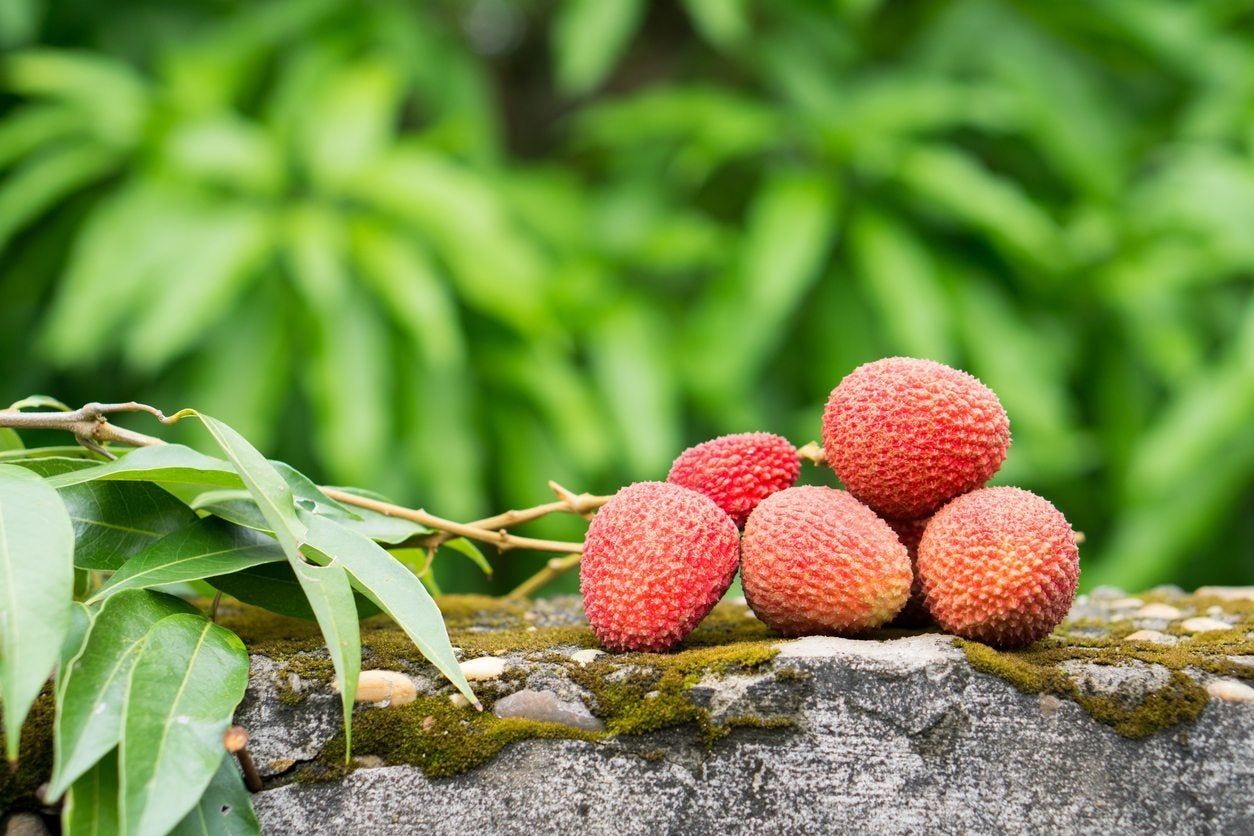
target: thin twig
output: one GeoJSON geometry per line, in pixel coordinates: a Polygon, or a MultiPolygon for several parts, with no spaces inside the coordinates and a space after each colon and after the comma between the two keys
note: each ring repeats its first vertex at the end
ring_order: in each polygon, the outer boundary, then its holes
{"type": "Polygon", "coordinates": [[[143,412],[153,415],[164,423],[167,419],[160,411],[150,406],[134,402],[112,404],[90,403],[78,409],[67,412],[22,412],[14,410],[0,410],[0,426],[18,430],[45,429],[71,432],[81,445],[96,452],[113,457],[102,445],[112,443],[135,447],[160,445],[165,443],[162,439],[122,428],[109,422],[106,416],[123,413],[143,412]]]}
{"type": "Polygon", "coordinates": [[[494,545],[501,551],[519,548],[553,552],[574,553],[581,551],[583,545],[578,543],[522,537],[510,534],[505,530],[486,530],[471,524],[459,523],[436,516],[420,509],[412,509],[358,495],[332,487],[320,487],[321,491],[328,497],[341,503],[367,509],[384,515],[411,520],[431,528],[494,545]]]}
{"type": "Polygon", "coordinates": [[[818,442],[812,441],[797,449],[797,454],[798,458],[816,465],[821,465],[826,463],[826,456],[823,448],[818,442]]]}
{"type": "Polygon", "coordinates": [[[259,792],[265,787],[247,748],[249,737],[247,730],[243,727],[238,725],[233,725],[224,733],[224,745],[228,752],[236,757],[240,765],[246,787],[253,793],[259,792]]]}
{"type": "Polygon", "coordinates": [[[527,598],[536,591],[580,564],[582,553],[576,553],[558,558],[550,558],[541,570],[520,584],[507,595],[506,599],[516,599],[527,598]]]}

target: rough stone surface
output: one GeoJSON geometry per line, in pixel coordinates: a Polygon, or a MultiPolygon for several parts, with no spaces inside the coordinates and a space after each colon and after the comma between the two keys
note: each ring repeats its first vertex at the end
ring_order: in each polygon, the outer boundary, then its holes
{"type": "MultiPolygon", "coordinates": [[[[812,637],[779,642],[777,656],[752,672],[707,673],[689,686],[688,695],[715,723],[746,716],[780,728],[738,728],[709,742],[690,723],[647,734],[592,740],[527,740],[509,745],[491,762],[455,777],[431,779],[418,766],[372,763],[341,778],[317,784],[276,777],[253,799],[265,832],[579,833],[583,834],[864,832],[879,833],[1249,833],[1254,819],[1254,703],[1243,702],[1254,668],[1235,676],[1193,672],[1212,698],[1195,721],[1132,740],[1091,718],[1076,701],[1049,693],[1022,693],[1003,679],[977,671],[948,635],[887,632],[870,639],[812,637]]],[[[253,681],[240,717],[252,732],[256,760],[309,759],[338,729],[338,702],[330,689],[309,690],[295,710],[275,701],[285,675],[276,663],[254,656],[253,681]]],[[[572,659],[578,648],[560,645],[540,653],[507,653],[510,677],[481,685],[498,709],[529,700],[524,689],[547,690],[554,705],[576,699],[592,715],[599,711],[593,695],[567,682],[555,657],[572,659]]],[[[1135,705],[1172,679],[1165,667],[1135,660],[1117,664],[1071,660],[1059,666],[1079,691],[1135,705]]],[[[1132,630],[1125,592],[1110,590],[1078,599],[1069,622],[1099,637],[1120,638],[1132,630]]],[[[545,602],[544,619],[577,625],[576,601],[545,602]]],[[[450,693],[446,685],[414,675],[426,693],[450,693]]],[[[629,677],[639,667],[625,664],[614,676],[629,677]]],[[[1188,637],[1165,653],[1189,646],[1188,637]]]]}

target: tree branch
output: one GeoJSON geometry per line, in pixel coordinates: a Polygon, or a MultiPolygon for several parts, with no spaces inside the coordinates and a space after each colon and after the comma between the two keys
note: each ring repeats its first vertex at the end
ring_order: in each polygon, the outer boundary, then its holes
{"type": "Polygon", "coordinates": [[[459,523],[436,516],[420,509],[413,509],[361,496],[331,487],[320,487],[321,491],[328,497],[344,504],[359,507],[389,516],[407,519],[450,534],[494,545],[501,551],[520,548],[554,552],[577,553],[582,550],[582,544],[570,542],[530,538],[513,535],[504,530],[489,530],[476,525],[459,523]]]}
{"type": "Polygon", "coordinates": [[[528,597],[536,591],[554,580],[567,571],[578,566],[582,558],[582,553],[575,553],[564,557],[552,558],[546,563],[545,567],[519,585],[506,596],[509,599],[519,599],[528,597]]]}

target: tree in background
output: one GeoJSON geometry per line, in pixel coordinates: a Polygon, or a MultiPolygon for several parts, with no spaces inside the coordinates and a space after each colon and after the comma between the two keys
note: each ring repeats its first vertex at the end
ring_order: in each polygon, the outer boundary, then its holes
{"type": "Polygon", "coordinates": [[[813,409],[854,365],[890,353],[930,357],[971,369],[1004,398],[1015,441],[1000,478],[1048,493],[1087,534],[1085,584],[1254,580],[1254,293],[1254,44],[1244,35],[1254,4],[1244,2],[932,3],[579,0],[551,3],[351,3],[346,0],[98,4],[21,0],[3,5],[0,143],[0,379],[13,398],[31,391],[199,406],[327,481],[365,483],[457,518],[546,498],[545,477],[599,492],[633,479],[659,478],[684,444],[721,432],[766,428],[803,442],[818,436],[813,409]]]}

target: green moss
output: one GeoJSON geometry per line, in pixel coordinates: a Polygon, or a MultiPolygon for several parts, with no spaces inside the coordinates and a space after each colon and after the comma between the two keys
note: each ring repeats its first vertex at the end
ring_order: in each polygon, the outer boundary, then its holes
{"type": "Polygon", "coordinates": [[[1207,704],[1208,694],[1187,672],[1200,671],[1223,677],[1249,678],[1251,670],[1230,657],[1254,654],[1254,603],[1198,596],[1176,597],[1159,594],[1141,596],[1146,603],[1161,602],[1203,615],[1213,605],[1240,619],[1233,629],[1192,635],[1183,632],[1177,624],[1171,631],[1180,638],[1174,646],[1125,640],[1136,628],[1130,621],[1109,625],[1109,635],[1097,638],[1076,633],[1086,626],[1084,621],[1068,622],[1048,638],[1020,651],[999,651],[977,642],[957,640],[974,669],[1005,679],[1022,692],[1032,694],[1047,693],[1076,702],[1095,718],[1128,738],[1140,738],[1196,719],[1207,704]],[[1115,697],[1082,693],[1061,666],[1067,661],[1082,661],[1095,664],[1119,665],[1134,661],[1163,666],[1171,672],[1171,682],[1134,705],[1115,697]]]}
{"type": "MultiPolygon", "coordinates": [[[[33,704],[22,728],[18,762],[9,768],[0,765],[0,811],[14,812],[36,810],[41,806],[36,797],[37,789],[50,778],[52,766],[52,735],[55,712],[55,705],[50,686],[41,693],[33,704]]],[[[0,750],[4,749],[5,741],[4,734],[0,730],[0,750]]]]}
{"type": "MultiPolygon", "coordinates": [[[[426,696],[406,705],[383,710],[360,711],[355,715],[353,725],[353,752],[355,756],[374,755],[391,764],[408,763],[421,767],[427,775],[434,777],[454,775],[473,768],[491,759],[506,745],[528,739],[557,738],[596,740],[605,736],[560,725],[513,718],[501,719],[489,712],[457,707],[445,696],[426,696]]],[[[322,754],[320,765],[304,771],[305,780],[333,777],[344,758],[344,740],[341,736],[328,745],[322,754]]]]}

